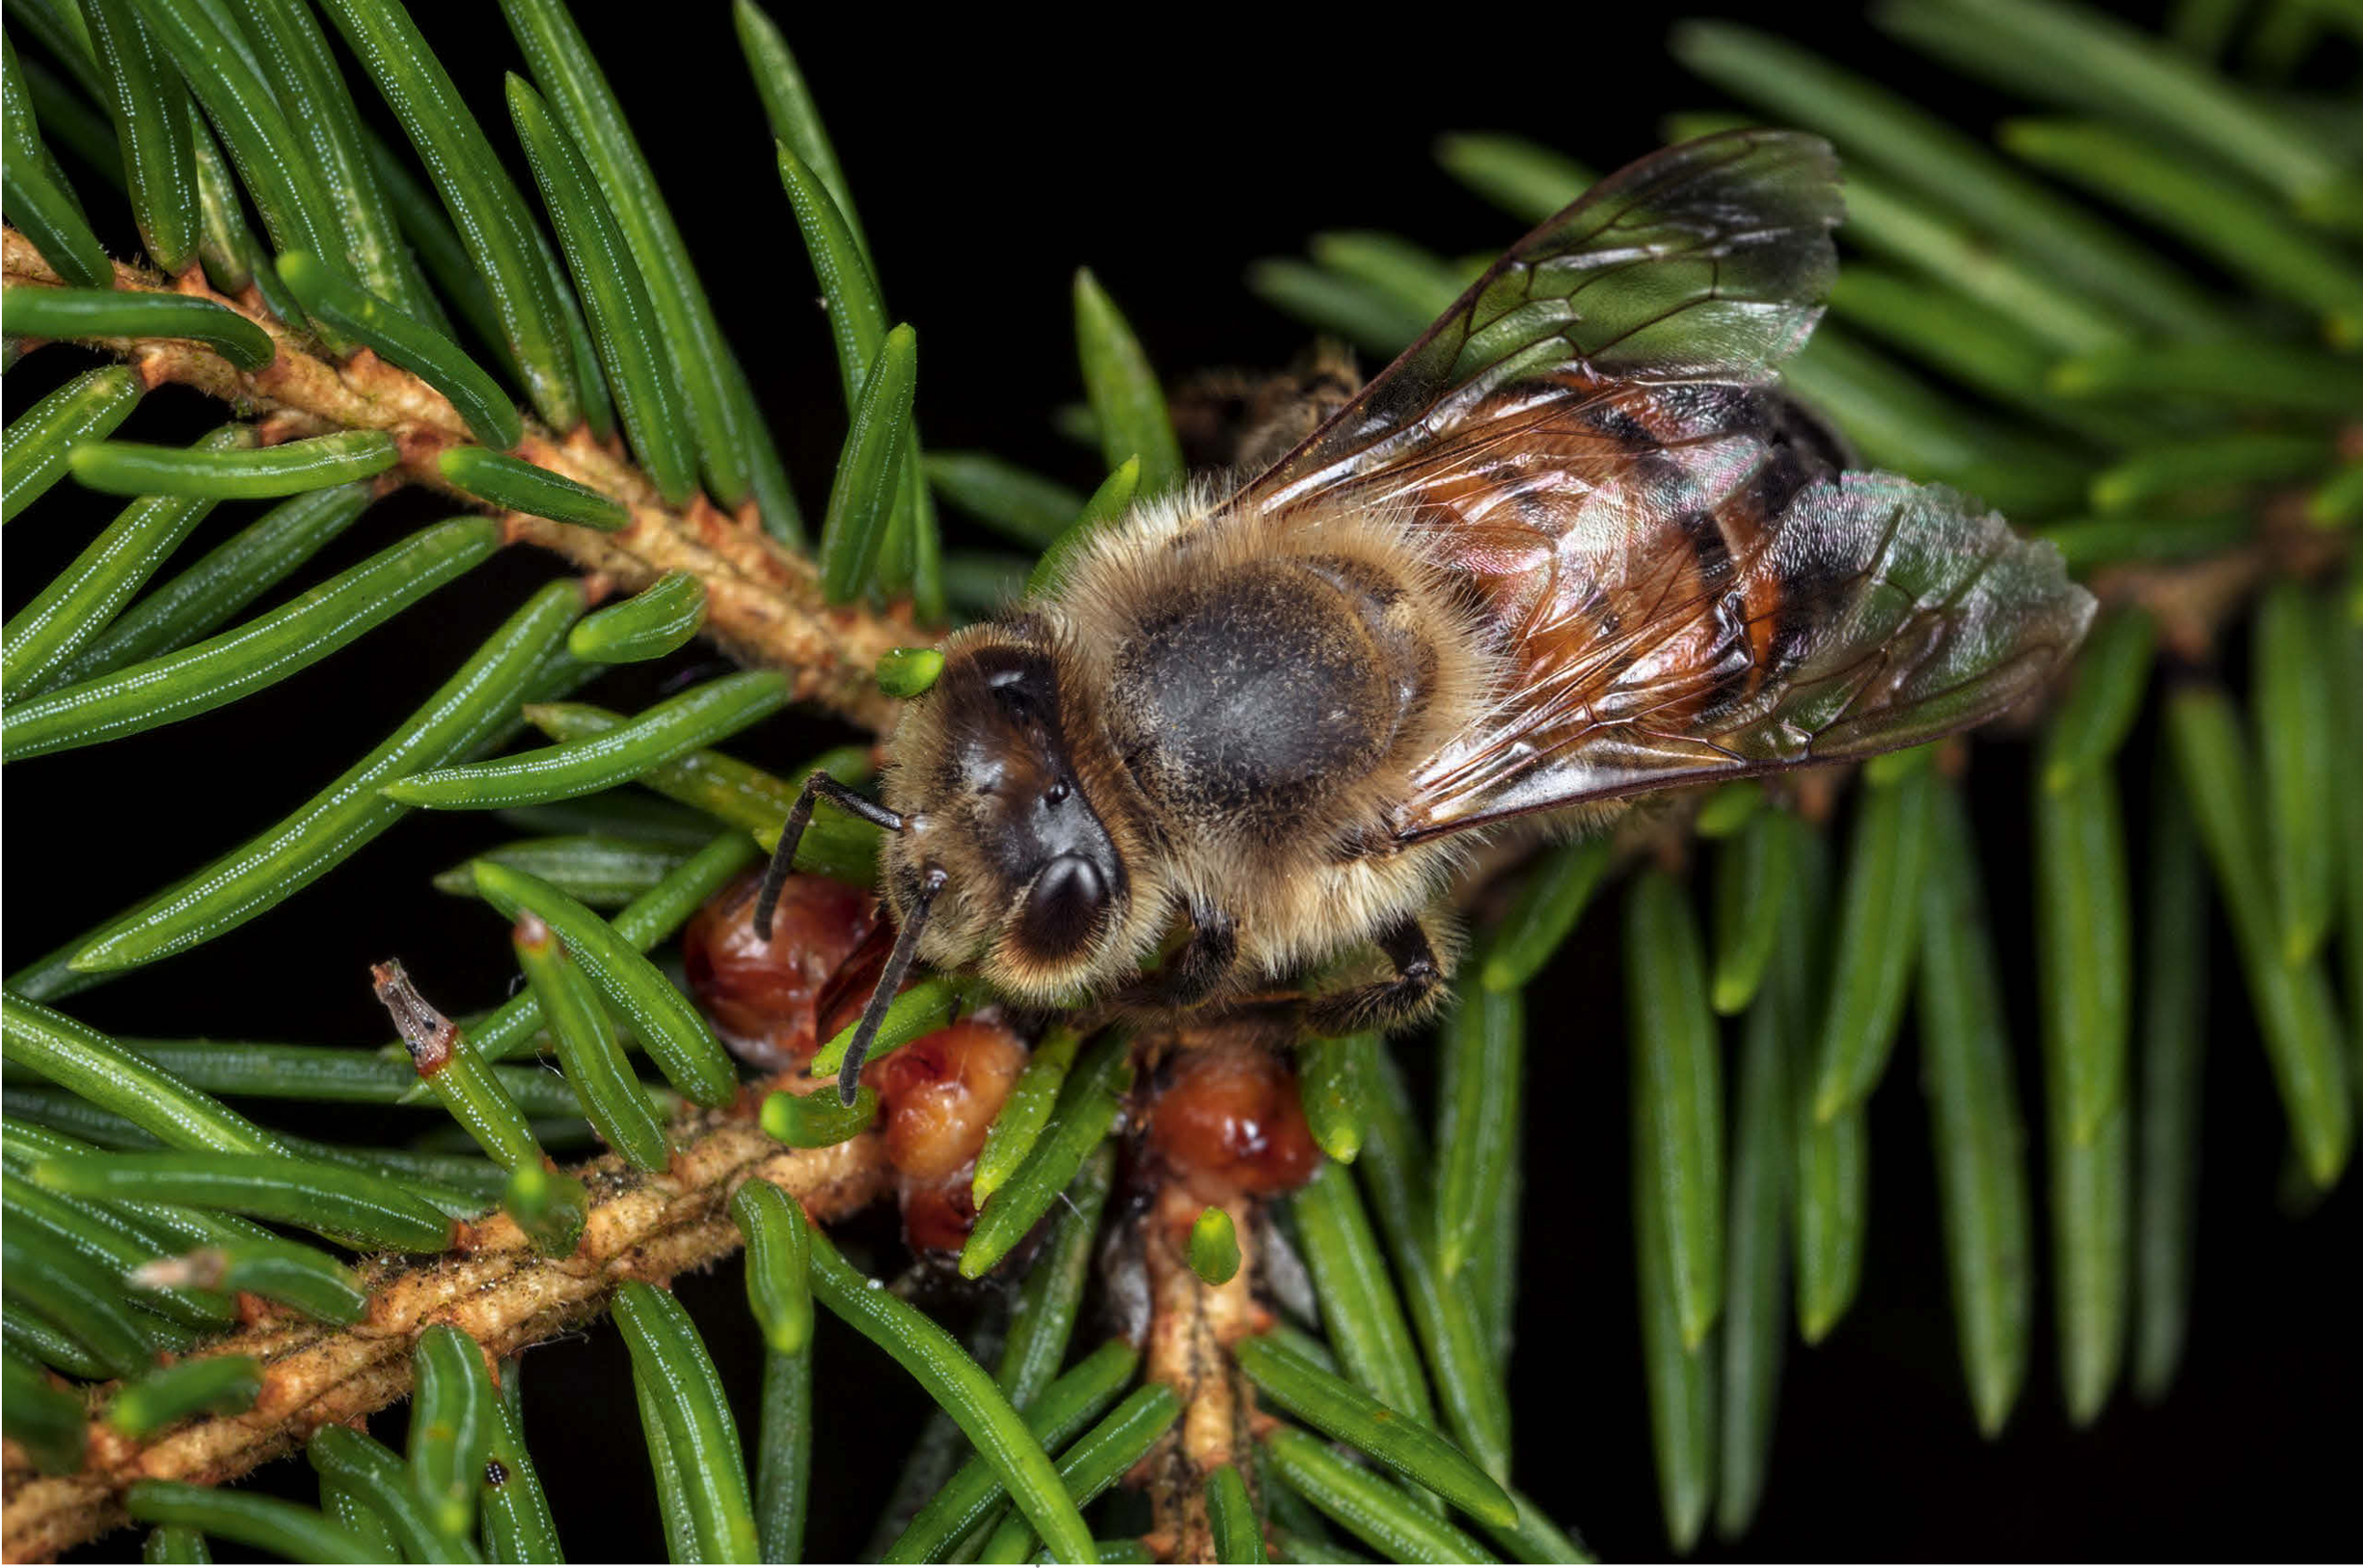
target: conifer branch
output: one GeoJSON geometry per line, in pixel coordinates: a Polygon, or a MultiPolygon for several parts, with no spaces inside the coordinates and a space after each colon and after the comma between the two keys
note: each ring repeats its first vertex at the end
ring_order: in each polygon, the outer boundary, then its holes
{"type": "MultiPolygon", "coordinates": [[[[514,454],[627,504],[633,520],[619,530],[602,531],[512,511],[501,513],[508,537],[550,549],[611,592],[635,592],[670,571],[692,572],[708,590],[707,633],[727,656],[746,667],[782,669],[794,675],[796,700],[817,702],[856,723],[882,728],[894,705],[878,690],[872,672],[880,654],[933,640],[911,619],[907,602],[885,609],[823,604],[816,567],[765,534],[752,516],[724,513],[700,491],[682,508],[667,507],[642,470],[583,429],[560,437],[530,419],[514,454]]],[[[366,348],[340,365],[269,313],[254,291],[235,299],[214,292],[196,264],[172,281],[119,261],[114,267],[116,288],[199,297],[233,309],[272,337],[277,352],[269,363],[248,373],[208,348],[182,339],[80,339],[128,362],[150,389],[169,382],[189,386],[238,407],[263,411],[258,432],[265,444],[342,429],[382,429],[396,437],[402,460],[381,484],[416,483],[482,506],[454,488],[436,467],[440,453],[472,441],[464,421],[443,394],[366,348]]],[[[8,285],[57,286],[64,282],[22,234],[0,230],[0,275],[8,285]]]]}
{"type": "Polygon", "coordinates": [[[1182,1183],[1172,1183],[1159,1192],[1155,1208],[1142,1230],[1151,1311],[1144,1365],[1145,1378],[1172,1386],[1183,1401],[1182,1417],[1141,1465],[1154,1523],[1145,1539],[1161,1561],[1188,1563],[1217,1561],[1206,1496],[1206,1477],[1228,1463],[1247,1469],[1257,1433],[1254,1392],[1229,1352],[1237,1339],[1270,1327],[1271,1314],[1253,1298],[1255,1225],[1240,1225],[1241,1264],[1226,1284],[1210,1285],[1190,1267],[1187,1237],[1201,1205],[1182,1183]]]}
{"type": "MultiPolygon", "coordinates": [[[[204,1418],[144,1444],[124,1439],[103,1420],[92,1422],[85,1465],[72,1475],[40,1475],[14,1441],[0,1450],[7,1480],[0,1555],[12,1563],[46,1560],[124,1522],[121,1495],[135,1481],[156,1477],[220,1485],[297,1447],[320,1425],[356,1421],[409,1395],[416,1338],[438,1322],[457,1325],[498,1359],[599,1316],[615,1287],[627,1280],[661,1281],[710,1266],[739,1251],[744,1237],[728,1213],[728,1198],[747,1180],[761,1177],[798,1197],[817,1223],[860,1210],[884,1189],[883,1138],[874,1130],[833,1148],[785,1149],[736,1112],[701,1113],[674,1130],[682,1145],[665,1173],[641,1173],[612,1154],[577,1168],[593,1198],[582,1241],[570,1257],[546,1257],[502,1211],[462,1229],[456,1250],[433,1258],[385,1255],[361,1266],[369,1313],[352,1329],[317,1323],[244,1297],[251,1324],[191,1354],[251,1355],[265,1366],[262,1394],[244,1414],[204,1418]]],[[[113,1385],[92,1390],[94,1408],[102,1408],[113,1385]]]]}

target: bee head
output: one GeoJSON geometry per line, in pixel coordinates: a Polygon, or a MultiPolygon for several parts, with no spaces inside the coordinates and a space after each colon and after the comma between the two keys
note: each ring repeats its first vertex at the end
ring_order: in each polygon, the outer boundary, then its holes
{"type": "Polygon", "coordinates": [[[921,957],[937,965],[975,965],[999,987],[1045,1001],[1086,987],[1130,952],[1127,936],[1137,899],[1138,831],[1130,827],[1122,779],[1073,680],[1061,679],[1065,658],[1037,617],[964,631],[952,641],[938,681],[908,706],[894,736],[883,797],[907,827],[889,840],[885,894],[900,912],[913,907],[941,875],[921,957]]]}

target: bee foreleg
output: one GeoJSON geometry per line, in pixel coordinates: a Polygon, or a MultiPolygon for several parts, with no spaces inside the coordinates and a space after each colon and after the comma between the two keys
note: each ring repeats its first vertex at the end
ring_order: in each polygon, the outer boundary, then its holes
{"type": "Polygon", "coordinates": [[[1209,999],[1226,987],[1237,967],[1238,945],[1236,925],[1228,914],[1216,908],[1193,904],[1190,909],[1192,934],[1157,973],[1143,978],[1127,999],[1141,1006],[1177,1008],[1194,1006],[1209,999]]]}
{"type": "Polygon", "coordinates": [[[1426,933],[1416,917],[1407,917],[1379,933],[1375,943],[1397,970],[1394,980],[1345,989],[1311,1000],[1306,1016],[1314,1033],[1324,1036],[1348,1034],[1369,1030],[1389,1031],[1415,1021],[1436,1004],[1447,976],[1426,933]]]}

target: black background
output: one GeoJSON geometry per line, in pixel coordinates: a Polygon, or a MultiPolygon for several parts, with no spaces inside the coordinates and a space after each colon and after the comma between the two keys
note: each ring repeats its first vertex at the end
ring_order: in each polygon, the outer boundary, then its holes
{"type": "MultiPolygon", "coordinates": [[[[1048,410],[1080,394],[1072,354],[1071,269],[1091,264],[1164,370],[1282,363],[1308,335],[1247,294],[1242,269],[1326,228],[1389,228],[1453,255],[1507,243],[1516,227],[1453,185],[1428,157],[1440,130],[1516,129],[1605,169],[1654,147],[1660,113],[1718,102],[1664,54],[1665,16],[1647,7],[1448,7],[1434,13],[1117,11],[1064,16],[872,6],[782,13],[845,162],[893,311],[919,329],[919,421],[933,448],[983,446],[1089,487],[1095,461],[1049,431],[1048,410]]],[[[1701,1554],[1756,1558],[2267,1558],[2348,1555],[2363,1378],[2351,1271],[2360,1235],[2355,1185],[2302,1218],[2280,1204],[2283,1125],[2227,941],[2218,933],[2192,1348],[2179,1386],[2157,1409],[2121,1394],[2092,1430],[2071,1432],[2060,1411],[2043,1266],[2029,1387],[2000,1443],[1976,1438],[1961,1385],[1934,1206],[1926,1118],[1908,1043],[1873,1106],[1872,1219],[1862,1297],[1823,1347],[1790,1352],[1768,1497],[1752,1534],[1701,1554]]],[[[17,967],[271,821],[374,743],[552,567],[523,555],[500,559],[336,658],[238,707],[120,743],[20,765],[7,776],[7,967],[17,967]]],[[[1663,1556],[1630,1274],[1622,1023],[1613,906],[1593,915],[1533,996],[1525,1292],[1514,1372],[1519,1483],[1610,1557],[1663,1556]]],[[[653,159],[813,517],[844,430],[834,365],[756,102],[720,3],[585,10],[585,28],[653,159]]],[[[76,1015],[120,1032],[374,1044],[387,1033],[367,987],[367,963],[395,952],[452,1012],[498,998],[510,976],[501,922],[425,886],[426,874],[509,833],[480,818],[419,814],[300,898],[207,948],[73,1000],[76,1015]]],[[[530,1434],[577,1559],[631,1559],[663,1553],[619,1341],[603,1329],[529,1357],[530,1434]]],[[[885,1358],[834,1325],[823,1330],[815,1554],[855,1554],[924,1401],[885,1358]]],[[[1852,18],[1752,3],[1720,8],[1846,60],[1971,126],[2011,106],[1947,80],[1852,18]]],[[[2023,745],[2001,740],[1975,750],[1980,820],[2006,970],[2027,973],[2023,745]]],[[[498,73],[518,63],[489,6],[417,9],[504,149],[498,73]]],[[[109,511],[54,496],[9,530],[6,599],[14,611],[109,511]]],[[[751,1423],[756,1348],[733,1266],[681,1284],[751,1423]]],[[[414,498],[375,510],[321,561],[341,568],[434,512],[414,498]]],[[[213,416],[193,393],[154,397],[124,435],[185,438],[213,416]]],[[[833,736],[819,720],[789,719],[736,749],[782,768],[833,736]]],[[[593,696],[629,709],[695,660],[609,679],[593,696]]],[[[53,349],[9,376],[12,412],[76,365],[53,349]]],[[[2035,1087],[2029,997],[2014,995],[2023,1095],[2035,1087]]],[[[2144,728],[2126,757],[2136,813],[2156,739],[2144,728]]],[[[202,549],[253,514],[225,506],[196,542],[202,549]]]]}

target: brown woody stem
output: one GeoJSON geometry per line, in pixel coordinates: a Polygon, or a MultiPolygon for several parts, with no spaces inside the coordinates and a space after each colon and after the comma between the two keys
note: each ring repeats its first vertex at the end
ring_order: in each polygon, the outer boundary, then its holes
{"type": "MultiPolygon", "coordinates": [[[[560,437],[530,421],[514,454],[624,502],[633,521],[609,533],[516,512],[501,513],[510,537],[548,548],[615,591],[636,591],[670,570],[693,573],[708,589],[707,634],[736,662],[792,672],[797,699],[819,702],[856,723],[883,729],[895,705],[878,689],[873,673],[878,657],[892,648],[927,644],[934,636],[911,622],[907,604],[887,609],[823,604],[815,566],[764,533],[749,508],[732,516],[699,492],[681,509],[668,508],[618,443],[601,445],[584,428],[560,437]]],[[[234,299],[213,292],[197,266],[170,282],[118,261],[117,289],[199,296],[238,311],[273,337],[277,356],[257,371],[244,372],[201,344],[177,339],[90,338],[80,341],[126,360],[149,388],[176,382],[263,414],[258,429],[265,443],[340,429],[383,429],[396,437],[402,463],[381,482],[419,484],[483,506],[453,489],[436,466],[441,451],[473,441],[462,419],[441,393],[365,348],[341,364],[320,356],[312,339],[271,317],[257,298],[234,299]]],[[[0,281],[11,286],[56,286],[63,281],[14,228],[0,230],[0,281]]]]}
{"type": "Polygon", "coordinates": [[[1205,1482],[1213,1470],[1234,1462],[1249,1473],[1257,1417],[1252,1390],[1229,1351],[1236,1339],[1270,1327],[1270,1315],[1254,1298],[1253,1223],[1240,1225],[1241,1265],[1224,1285],[1210,1285],[1195,1273],[1188,1258],[1188,1230],[1203,1205],[1180,1181],[1163,1187],[1145,1228],[1145,1257],[1152,1307],[1144,1367],[1146,1378],[1172,1386],[1183,1400],[1181,1420],[1144,1458],[1135,1475],[1148,1489],[1154,1525],[1145,1539],[1160,1562],[1209,1563],[1216,1561],[1205,1482]]]}
{"type": "MultiPolygon", "coordinates": [[[[249,1354],[265,1366],[262,1395],[246,1414],[204,1418],[143,1444],[125,1439],[104,1422],[92,1422],[84,1467],[72,1476],[40,1475],[14,1442],[0,1449],[6,1483],[0,1556],[11,1563],[46,1560],[126,1521],[121,1496],[134,1481],[151,1477],[222,1484],[298,1446],[318,1426],[362,1419],[410,1393],[412,1345],[428,1327],[448,1321],[472,1336],[491,1357],[506,1356],[598,1315],[615,1286],[629,1278],[658,1282],[713,1264],[740,1249],[742,1237],[726,1209],[729,1197],[745,1179],[767,1178],[799,1198],[816,1223],[856,1212],[883,1191],[887,1171],[882,1137],[874,1131],[829,1149],[791,1149],[728,1113],[702,1113],[677,1131],[684,1140],[665,1173],[643,1174],[611,1155],[579,1168],[593,1199],[584,1233],[571,1257],[546,1257],[500,1212],[461,1230],[461,1246],[440,1257],[379,1257],[360,1269],[371,1304],[366,1320],[350,1329],[292,1318],[276,1308],[259,1308],[254,1323],[192,1354],[249,1354]]],[[[109,1389],[93,1392],[99,1409],[109,1389]]]]}

